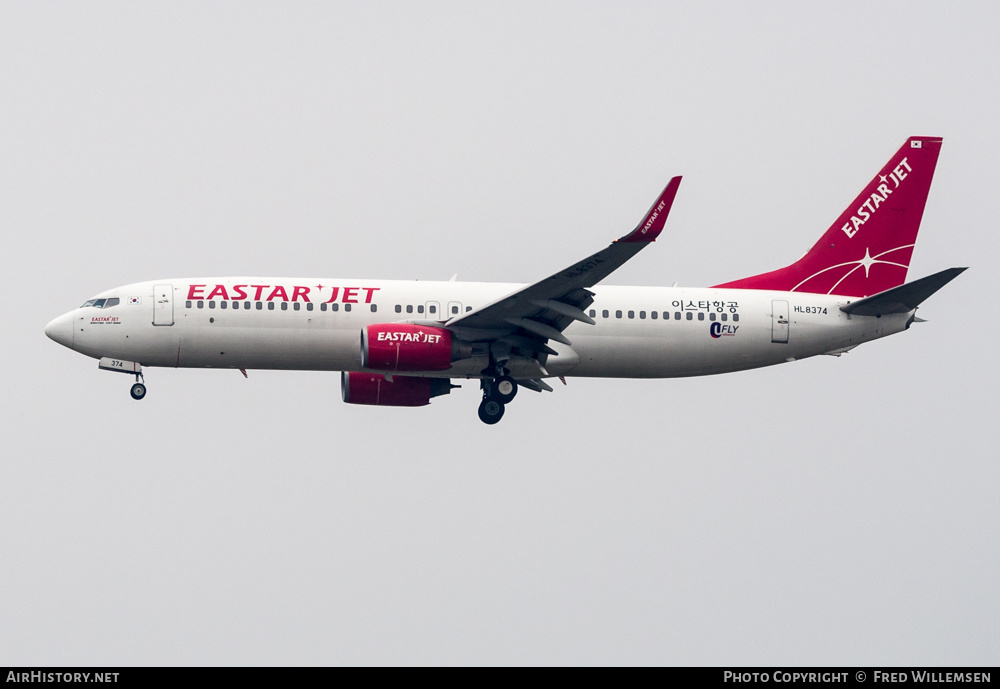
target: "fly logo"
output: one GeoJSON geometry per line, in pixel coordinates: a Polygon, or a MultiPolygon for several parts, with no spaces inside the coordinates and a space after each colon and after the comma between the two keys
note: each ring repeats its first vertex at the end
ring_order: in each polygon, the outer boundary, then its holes
{"type": "Polygon", "coordinates": [[[725,336],[734,336],[739,327],[735,325],[723,324],[719,322],[713,322],[710,326],[710,336],[716,339],[725,336]]]}
{"type": "Polygon", "coordinates": [[[893,170],[889,175],[880,175],[879,180],[880,182],[875,191],[858,208],[848,221],[841,228],[849,238],[853,237],[864,224],[869,221],[882,203],[886,201],[889,195],[898,188],[912,170],[906,157],[893,170]],[[890,180],[894,185],[890,190],[889,185],[890,180]]]}

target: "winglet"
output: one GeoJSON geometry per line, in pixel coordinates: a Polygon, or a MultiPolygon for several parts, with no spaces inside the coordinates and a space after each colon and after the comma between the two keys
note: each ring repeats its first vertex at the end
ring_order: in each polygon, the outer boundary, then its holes
{"type": "Polygon", "coordinates": [[[653,242],[658,236],[663,228],[681,181],[681,176],[673,177],[640,223],[632,232],[616,241],[623,242],[653,242]]]}

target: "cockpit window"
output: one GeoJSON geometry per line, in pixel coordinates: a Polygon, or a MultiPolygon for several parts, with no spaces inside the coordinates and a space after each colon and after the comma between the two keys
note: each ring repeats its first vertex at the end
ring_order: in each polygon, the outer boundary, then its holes
{"type": "Polygon", "coordinates": [[[97,308],[109,308],[116,306],[120,303],[120,298],[114,297],[115,298],[96,299],[92,299],[85,302],[80,308],[92,307],[97,308]]]}

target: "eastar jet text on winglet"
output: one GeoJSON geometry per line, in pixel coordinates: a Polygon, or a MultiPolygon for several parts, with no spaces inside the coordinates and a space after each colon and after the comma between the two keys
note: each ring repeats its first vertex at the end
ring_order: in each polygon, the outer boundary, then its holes
{"type": "Polygon", "coordinates": [[[482,283],[247,277],[165,279],[128,285],[104,292],[49,323],[44,332],[58,343],[99,360],[99,368],[135,376],[130,394],[137,400],[146,396],[142,367],[229,368],[340,371],[344,402],[374,406],[422,406],[456,387],[452,380],[478,379],[482,393],[478,416],[489,425],[498,422],[519,390],[552,391],[548,378],[591,377],[658,378],[715,374],[766,366],[823,354],[839,355],[869,341],[909,329],[919,305],[965,269],[951,268],[907,284],[905,280],[942,141],[933,137],[911,137],[801,259],[781,269],[706,288],[598,286],[607,276],[659,237],[681,182],[674,177],[631,233],[547,278],[529,285],[482,283]]]}

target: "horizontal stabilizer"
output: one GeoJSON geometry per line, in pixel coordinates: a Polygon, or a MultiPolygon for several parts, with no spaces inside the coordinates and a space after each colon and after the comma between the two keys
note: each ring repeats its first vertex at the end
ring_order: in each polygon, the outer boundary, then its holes
{"type": "Polygon", "coordinates": [[[905,313],[913,310],[934,293],[967,269],[966,267],[948,269],[918,280],[892,288],[875,295],[853,302],[841,307],[842,311],[849,314],[864,316],[876,316],[905,313]]]}

